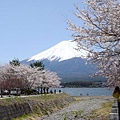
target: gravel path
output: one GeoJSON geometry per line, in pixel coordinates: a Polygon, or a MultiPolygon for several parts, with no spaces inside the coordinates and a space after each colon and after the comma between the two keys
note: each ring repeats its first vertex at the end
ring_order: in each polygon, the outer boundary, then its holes
{"type": "Polygon", "coordinates": [[[39,120],[88,120],[85,117],[87,114],[88,116],[91,111],[92,113],[92,110],[99,109],[97,108],[101,107],[101,105],[103,102],[107,102],[113,98],[107,97],[84,97],[83,100],[79,100],[70,104],[69,106],[57,112],[43,117],[38,119],[39,120]]]}

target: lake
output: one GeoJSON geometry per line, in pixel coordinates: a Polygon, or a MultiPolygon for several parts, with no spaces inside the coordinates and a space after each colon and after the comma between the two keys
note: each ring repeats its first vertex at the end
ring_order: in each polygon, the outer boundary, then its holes
{"type": "Polygon", "coordinates": [[[112,96],[113,89],[111,88],[52,88],[52,91],[56,90],[58,92],[60,89],[61,91],[62,92],[63,92],[72,96],[112,96]]]}

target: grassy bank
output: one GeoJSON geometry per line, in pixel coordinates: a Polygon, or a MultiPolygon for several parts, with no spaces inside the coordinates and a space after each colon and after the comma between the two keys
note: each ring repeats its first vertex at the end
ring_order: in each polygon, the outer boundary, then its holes
{"type": "Polygon", "coordinates": [[[3,119],[5,120],[11,118],[9,119],[20,120],[35,120],[36,118],[41,116],[50,114],[59,110],[63,108],[64,107],[69,105],[69,103],[73,101],[73,98],[63,93],[59,94],[51,94],[39,95],[23,97],[18,97],[10,98],[0,99],[0,110],[1,110],[0,112],[5,111],[4,108],[7,109],[7,113],[0,116],[2,118],[0,118],[1,120],[3,119]],[[6,116],[8,113],[9,114],[8,116],[10,117],[6,118],[6,116]],[[25,105],[27,105],[26,107],[25,109],[25,105]],[[15,115],[18,114],[17,116],[15,115]],[[5,117],[3,117],[4,115],[5,117]],[[14,119],[15,118],[17,119],[14,119]]]}

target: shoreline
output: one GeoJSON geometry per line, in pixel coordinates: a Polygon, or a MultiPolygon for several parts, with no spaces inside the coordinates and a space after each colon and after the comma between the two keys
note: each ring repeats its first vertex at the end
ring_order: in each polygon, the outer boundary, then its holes
{"type": "Polygon", "coordinates": [[[106,98],[113,98],[114,100],[113,96],[72,96],[70,97],[77,98],[82,98],[86,99],[93,98],[101,98],[99,99],[106,98]]]}

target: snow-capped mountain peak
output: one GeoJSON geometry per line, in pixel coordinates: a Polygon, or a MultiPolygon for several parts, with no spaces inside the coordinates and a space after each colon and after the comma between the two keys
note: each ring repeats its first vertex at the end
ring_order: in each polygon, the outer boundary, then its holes
{"type": "Polygon", "coordinates": [[[81,51],[76,50],[77,46],[77,43],[72,41],[73,40],[69,40],[67,41],[63,41],[52,47],[38,54],[33,56],[29,59],[27,60],[29,61],[34,60],[38,61],[36,60],[42,60],[47,59],[51,61],[55,60],[62,61],[70,59],[76,57],[86,58],[88,53],[88,52],[84,50],[79,50],[81,51]]]}

